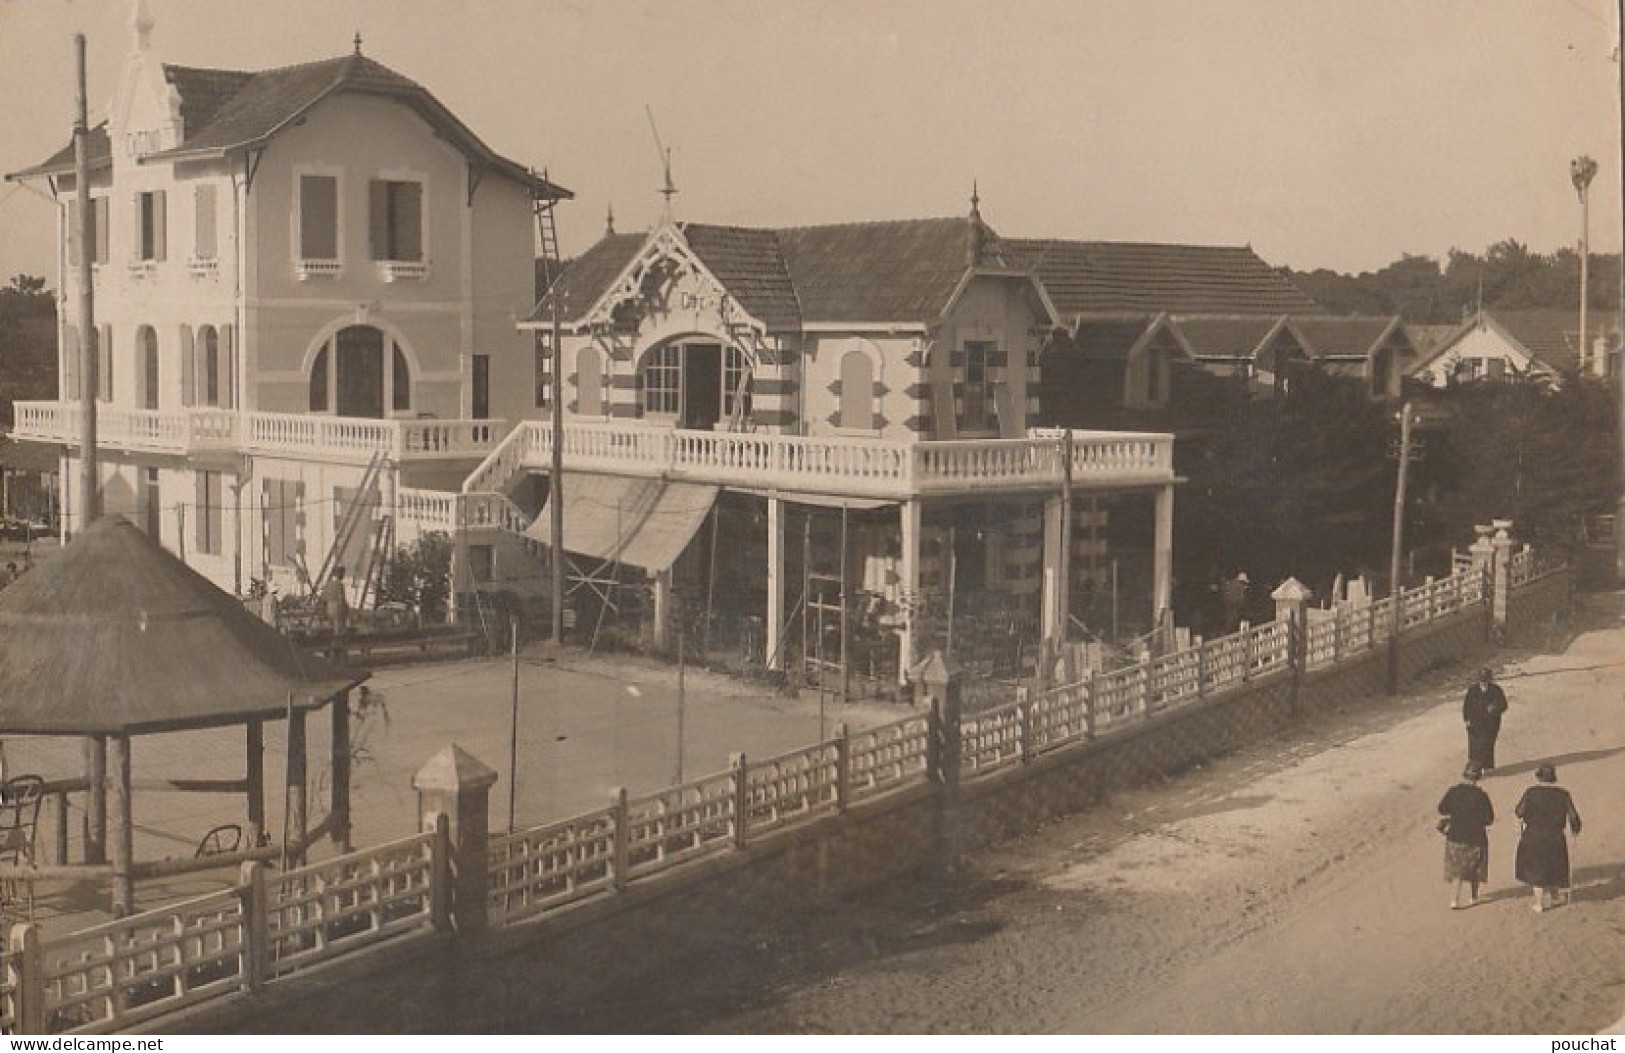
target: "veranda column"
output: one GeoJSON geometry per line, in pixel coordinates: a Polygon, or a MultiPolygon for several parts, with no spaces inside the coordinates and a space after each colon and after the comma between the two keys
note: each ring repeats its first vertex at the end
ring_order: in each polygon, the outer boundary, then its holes
{"type": "Polygon", "coordinates": [[[107,788],[106,783],[108,758],[107,737],[98,735],[84,739],[84,763],[88,788],[85,818],[84,861],[91,864],[101,864],[107,862],[107,788]]]}
{"type": "Polygon", "coordinates": [[[900,577],[899,586],[904,602],[903,622],[899,636],[899,651],[898,674],[900,684],[908,683],[911,670],[915,663],[914,621],[919,599],[920,577],[920,550],[922,527],[922,503],[917,500],[906,500],[899,505],[901,543],[900,548],[900,577]]]}
{"type": "Polygon", "coordinates": [[[1067,619],[1066,545],[1070,542],[1066,535],[1067,518],[1064,514],[1065,502],[1061,497],[1052,497],[1045,500],[1043,516],[1043,551],[1041,617],[1041,640],[1046,654],[1052,653],[1052,648],[1066,637],[1067,619]]]}
{"type": "Polygon", "coordinates": [[[350,712],[350,691],[342,691],[331,700],[330,774],[330,808],[331,822],[330,837],[345,852],[351,851],[351,753],[349,720],[350,712]]]}
{"type": "Polygon", "coordinates": [[[669,624],[671,616],[672,586],[671,571],[669,567],[651,574],[653,618],[652,631],[656,650],[665,650],[669,637],[669,624]]]}
{"type": "Polygon", "coordinates": [[[304,709],[290,708],[287,742],[286,795],[287,811],[284,823],[285,831],[284,854],[291,866],[303,865],[308,817],[308,806],[306,790],[307,774],[307,745],[304,709]]]}
{"type": "Polygon", "coordinates": [[[257,847],[266,828],[264,777],[264,743],[263,720],[251,719],[246,723],[245,744],[245,774],[247,805],[247,813],[253,844],[257,847]]]}
{"type": "Polygon", "coordinates": [[[771,497],[766,499],[767,507],[767,603],[764,639],[764,661],[767,668],[778,670],[784,668],[781,634],[785,623],[784,600],[784,531],[783,500],[771,497]]]}
{"type": "Polygon", "coordinates": [[[111,736],[107,772],[107,785],[112,818],[111,847],[113,875],[112,890],[112,912],[116,918],[132,913],[134,901],[133,860],[133,820],[131,796],[132,773],[130,739],[124,735],[111,736]]]}
{"type": "Polygon", "coordinates": [[[1166,484],[1158,491],[1155,504],[1153,590],[1153,612],[1154,624],[1161,628],[1171,606],[1172,578],[1172,547],[1174,488],[1172,484],[1166,484]]]}

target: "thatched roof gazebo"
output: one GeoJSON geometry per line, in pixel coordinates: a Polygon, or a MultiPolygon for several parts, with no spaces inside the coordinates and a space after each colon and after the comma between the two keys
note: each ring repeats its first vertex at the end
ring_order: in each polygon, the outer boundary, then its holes
{"type": "Polygon", "coordinates": [[[347,693],[369,675],[319,662],[299,653],[281,634],[120,516],[94,522],[56,554],[0,593],[0,735],[85,736],[90,797],[86,862],[104,860],[108,796],[111,804],[114,913],[127,913],[133,900],[130,740],[137,735],[243,724],[246,729],[246,771],[242,781],[167,780],[170,789],[244,792],[249,821],[256,835],[264,831],[263,721],[288,718],[288,849],[301,853],[306,841],[305,714],[333,702],[331,832],[341,843],[349,840],[349,739],[347,693]]]}

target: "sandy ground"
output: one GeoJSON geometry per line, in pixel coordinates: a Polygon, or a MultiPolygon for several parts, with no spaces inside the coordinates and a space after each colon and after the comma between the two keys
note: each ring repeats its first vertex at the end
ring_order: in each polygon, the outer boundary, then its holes
{"type": "Polygon", "coordinates": [[[1458,701],[1470,669],[1440,670],[1402,698],[1370,700],[1160,785],[1121,795],[1102,806],[975,856],[959,874],[938,884],[891,890],[834,909],[798,912],[733,944],[697,950],[703,968],[679,968],[653,990],[610,993],[592,1005],[534,1015],[525,1026],[538,1030],[794,1033],[1585,1033],[1609,1028],[1625,1008],[1625,755],[1625,631],[1620,597],[1606,597],[1586,630],[1557,654],[1521,656],[1498,668],[1512,704],[1501,738],[1500,769],[1484,783],[1497,809],[1487,900],[1467,910],[1451,911],[1434,809],[1465,759],[1458,701]],[[1540,760],[1553,760],[1587,822],[1574,847],[1574,903],[1538,916],[1512,874],[1517,827],[1512,808],[1540,760]]]}

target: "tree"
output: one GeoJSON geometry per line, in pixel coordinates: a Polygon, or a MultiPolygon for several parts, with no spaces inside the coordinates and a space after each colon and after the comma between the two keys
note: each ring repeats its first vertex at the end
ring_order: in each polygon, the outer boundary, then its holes
{"type": "Polygon", "coordinates": [[[45,279],[19,273],[0,292],[0,423],[13,424],[13,401],[17,399],[54,399],[57,395],[55,297],[45,286],[45,279]]]}

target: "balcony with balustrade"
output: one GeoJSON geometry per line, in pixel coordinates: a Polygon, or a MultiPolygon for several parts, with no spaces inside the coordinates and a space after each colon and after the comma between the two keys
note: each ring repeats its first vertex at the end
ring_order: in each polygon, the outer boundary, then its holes
{"type": "MultiPolygon", "coordinates": [[[[506,422],[494,420],[368,419],[315,414],[253,412],[208,407],[173,410],[149,410],[103,405],[97,410],[97,442],[99,447],[132,452],[183,455],[213,452],[230,452],[311,459],[331,463],[364,463],[380,450],[397,463],[481,459],[499,445],[507,431],[506,422]]],[[[50,401],[16,402],[15,439],[78,446],[82,408],[77,403],[50,401]]]]}
{"type": "MultiPolygon", "coordinates": [[[[570,422],[564,429],[562,457],[564,470],[598,472],[751,489],[884,500],[1055,491],[1067,480],[1064,430],[1031,428],[1024,438],[941,441],[914,441],[843,437],[813,437],[661,428],[638,423],[570,422]]],[[[1070,483],[1081,490],[1125,489],[1159,487],[1174,483],[1172,435],[1154,433],[1072,431],[1070,483]]],[[[550,470],[553,432],[549,421],[525,421],[516,426],[463,483],[464,493],[501,492],[520,474],[550,470]]]]}

